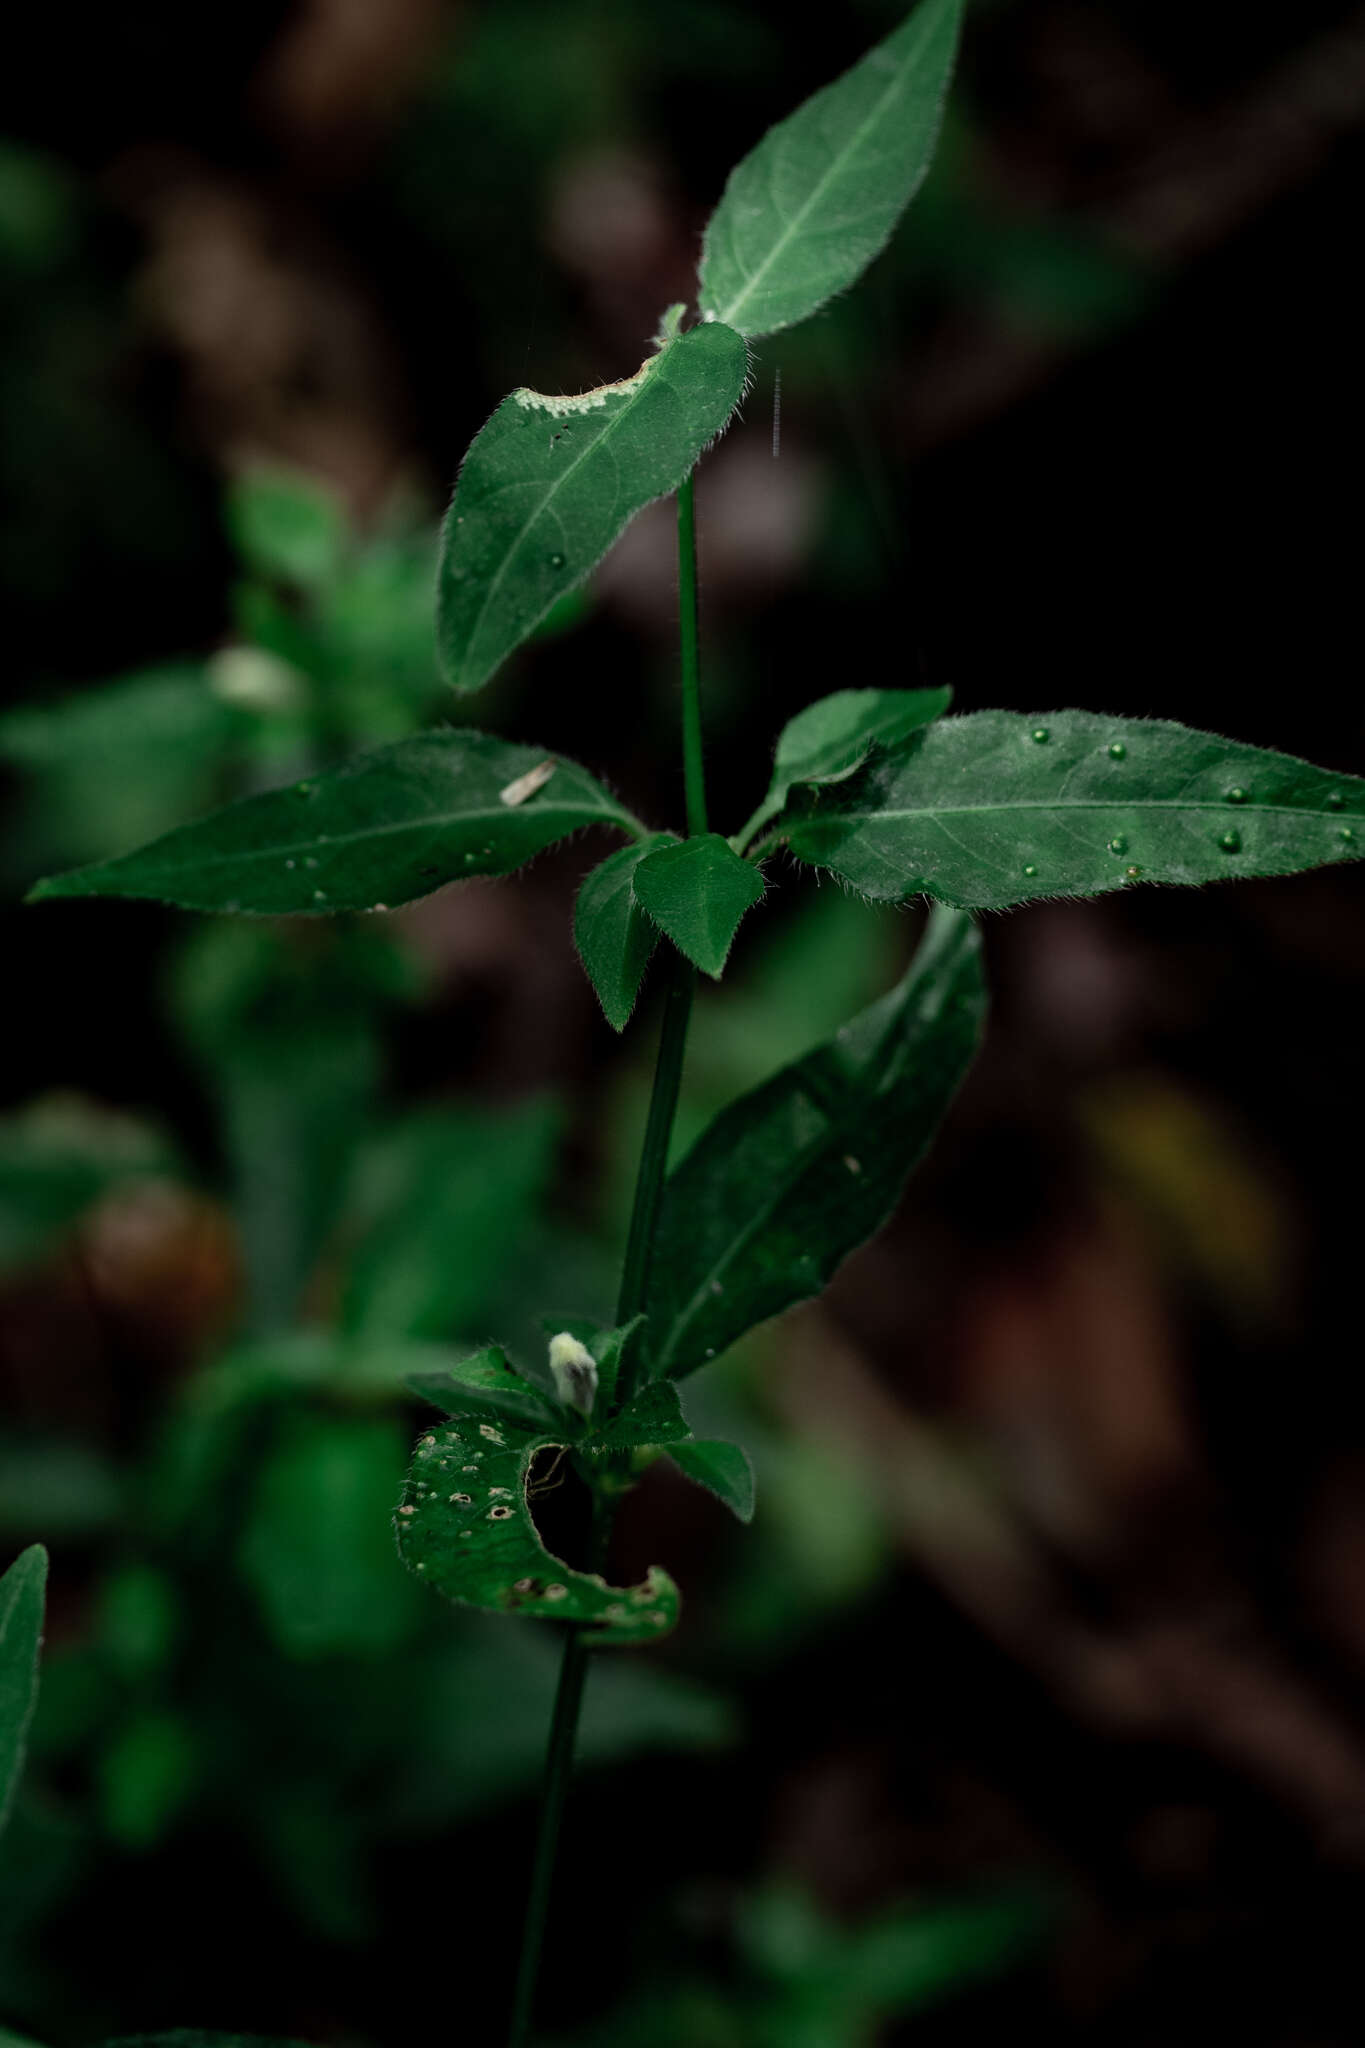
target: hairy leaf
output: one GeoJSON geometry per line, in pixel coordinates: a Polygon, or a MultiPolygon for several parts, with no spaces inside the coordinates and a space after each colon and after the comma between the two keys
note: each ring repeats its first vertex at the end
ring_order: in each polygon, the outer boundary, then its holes
{"type": "Polygon", "coordinates": [[[771,784],[765,799],[738,838],[737,845],[747,844],[765,822],[782,810],[794,785],[838,782],[853,774],[874,750],[894,747],[916,730],[942,715],[951,703],[951,688],[908,690],[847,689],[817,700],[789,721],[778,738],[771,784]]]}
{"type": "Polygon", "coordinates": [[[678,1442],[690,1435],[676,1391],[670,1382],[656,1381],[645,1385],[616,1416],[596,1433],[589,1448],[637,1448],[653,1444],[678,1442]]]}
{"type": "Polygon", "coordinates": [[[32,889],[30,899],[102,895],[158,899],[194,909],[262,914],[303,914],[394,907],[463,877],[507,874],[547,846],[586,825],[601,824],[635,833],[636,822],[583,768],[557,758],[544,782],[516,801],[504,795],[548,762],[543,752],[467,730],[427,732],[372,751],[305,782],[241,800],[127,855],[46,879],[32,889]]]}
{"type": "Polygon", "coordinates": [[[544,1548],[533,1522],[526,1494],[537,1452],[563,1448],[563,1439],[539,1429],[469,1417],[438,1426],[420,1438],[397,1515],[397,1541],[405,1565],[447,1598],[484,1609],[591,1625],[604,1646],[659,1639],[675,1623],[679,1602],[675,1583],[656,1566],[638,1586],[616,1590],[598,1575],[571,1570],[544,1548]]]}
{"type": "Polygon", "coordinates": [[[634,898],[633,881],[641,860],[673,841],[673,835],[659,834],[617,850],[586,876],[577,895],[573,932],[581,960],[597,994],[607,1020],[617,1032],[624,1030],[635,1004],[646,969],[658,941],[658,929],[634,898]]]}
{"type": "Polygon", "coordinates": [[[465,456],[444,530],[438,589],[437,636],[442,666],[454,689],[471,692],[485,682],[559,599],[588,573],[638,510],[681,484],[704,448],[722,431],[742,393],[747,373],[747,350],[741,337],[721,324],[707,324],[669,341],[633,376],[574,397],[551,397],[522,388],[503,401],[465,456]]]}
{"type": "Polygon", "coordinates": [[[711,1492],[744,1523],[752,1522],[755,1506],[754,1474],[748,1455],[740,1446],[724,1441],[695,1439],[671,1445],[668,1455],[687,1478],[711,1492]]]}
{"type": "Polygon", "coordinates": [[[733,171],[705,234],[700,271],[702,311],[752,339],[801,321],[855,281],[885,246],[899,217],[922,182],[934,153],[966,0],[921,0],[907,20],[854,66],[774,127],[733,171]]]}
{"type": "Polygon", "coordinates": [[[740,921],[765,892],[762,877],[753,865],[741,859],[719,834],[705,834],[661,847],[641,860],[634,874],[633,889],[637,901],[677,948],[701,970],[719,979],[740,921]]]}
{"type": "Polygon", "coordinates": [[[521,1427],[550,1427],[558,1420],[546,1399],[513,1367],[500,1347],[490,1346],[442,1370],[408,1375],[407,1384],[414,1392],[452,1416],[506,1420],[521,1427]]]}
{"type": "Polygon", "coordinates": [[[856,779],[793,807],[788,843],[801,858],[834,871],[870,897],[900,899],[921,893],[963,908],[1000,908],[1041,897],[1094,895],[1138,880],[1184,884],[1291,872],[1365,853],[1365,781],[1168,722],[1122,719],[1076,710],[1030,716],[993,710],[940,721],[892,755],[874,758],[856,779]]]}
{"type": "Polygon", "coordinates": [[[38,1655],[41,1641],[48,1556],[43,1546],[35,1544],[22,1552],[0,1579],[0,1829],[6,1821],[23,1763],[26,1740],[38,1691],[38,1655]]]}
{"type": "Polygon", "coordinates": [[[822,1288],[844,1257],[876,1231],[894,1206],[910,1169],[924,1153],[971,1061],[983,1026],[986,1003],[978,937],[969,918],[937,912],[903,981],[824,1044],[721,1112],[668,1179],[662,1200],[646,1333],[651,1374],[679,1377],[723,1351],[750,1327],[822,1288]]]}

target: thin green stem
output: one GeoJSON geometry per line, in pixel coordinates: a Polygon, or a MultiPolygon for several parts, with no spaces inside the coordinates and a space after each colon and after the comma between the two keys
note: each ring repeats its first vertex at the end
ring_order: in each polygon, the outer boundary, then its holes
{"type": "MultiPolygon", "coordinates": [[[[617,1307],[617,1325],[631,1321],[645,1306],[657,1223],[682,1072],[696,973],[681,955],[673,955],[662,1021],[650,1104],[639,1163],[617,1307]]],[[[567,1632],[548,1745],[543,1789],[508,2048],[528,2048],[560,1828],[569,1785],[588,1662],[590,1631],[574,1628],[567,1632]]],[[[695,524],[691,476],[678,492],[680,631],[683,685],[683,750],[689,835],[707,831],[698,669],[695,524]]],[[[600,1492],[594,1500],[591,1569],[604,1568],[615,1502],[600,1492]]]]}
{"type": "Polygon", "coordinates": [[[694,476],[690,473],[677,492],[678,542],[679,630],[683,702],[682,729],[687,830],[690,836],[705,834],[708,830],[700,701],[694,476]]]}

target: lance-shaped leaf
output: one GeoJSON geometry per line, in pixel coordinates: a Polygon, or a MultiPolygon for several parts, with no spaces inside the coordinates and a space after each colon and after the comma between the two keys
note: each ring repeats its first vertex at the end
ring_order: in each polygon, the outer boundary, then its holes
{"type": "Polygon", "coordinates": [[[652,1276],[647,1336],[651,1374],[678,1377],[718,1355],[752,1326],[823,1287],[844,1257],[875,1232],[893,1208],[911,1168],[924,1153],[970,1063],[983,1026],[986,1004],[978,935],[967,917],[937,912],[903,981],[824,1044],[724,1110],[670,1176],[663,1194],[652,1276]]]}
{"type": "Polygon", "coordinates": [[[414,1392],[452,1416],[505,1420],[521,1428],[554,1427],[560,1420],[544,1395],[514,1368],[500,1347],[490,1346],[441,1370],[409,1374],[406,1383],[414,1392]]]}
{"type": "Polygon", "coordinates": [[[673,841],[672,835],[660,834],[617,850],[586,876],[576,897],[574,931],[576,947],[610,1025],[619,1032],[624,1030],[635,1004],[643,978],[659,937],[658,929],[636,900],[632,883],[641,860],[673,841]]]}
{"type": "Polygon", "coordinates": [[[907,20],[862,60],[779,123],[733,171],[705,234],[700,273],[704,317],[723,321],[750,338],[796,324],[855,281],[885,246],[902,211],[920,185],[932,159],[955,57],[965,0],[921,0],[907,20]]]}
{"type": "Polygon", "coordinates": [[[552,397],[522,388],[505,400],[471,444],[461,468],[444,529],[438,588],[437,639],[442,666],[452,686],[463,693],[479,688],[560,598],[589,572],[634,515],[646,504],[678,487],[708,444],[721,432],[743,392],[748,352],[740,336],[721,324],[707,324],[667,341],[632,377],[571,397],[552,397]]]}
{"type": "Polygon", "coordinates": [[[748,844],[763,824],[782,810],[794,785],[841,781],[854,773],[875,750],[893,748],[915,731],[944,714],[952,699],[950,687],[913,690],[849,689],[819,699],[789,721],[778,738],[770,787],[761,805],[736,839],[737,850],[748,844]]]}
{"type": "Polygon", "coordinates": [[[675,1387],[665,1380],[645,1384],[618,1415],[598,1429],[587,1449],[613,1450],[666,1443],[675,1445],[690,1435],[675,1387]]]}
{"type": "Polygon", "coordinates": [[[499,1420],[460,1418],[427,1432],[418,1443],[396,1519],[399,1552],[406,1566],[450,1600],[494,1611],[591,1625],[603,1646],[659,1639],[675,1623],[679,1602],[677,1587],[664,1571],[652,1567],[643,1583],[624,1589],[611,1588],[599,1575],[571,1570],[544,1548],[532,1520],[526,1492],[537,1452],[563,1448],[565,1435],[499,1420]]]}
{"type": "Polygon", "coordinates": [[[754,866],[740,858],[719,834],[704,834],[661,847],[644,858],[636,869],[632,883],[636,900],[677,948],[701,970],[719,979],[740,921],[765,892],[762,877],[754,866]]]}
{"type": "Polygon", "coordinates": [[[747,1454],[741,1447],[724,1440],[692,1440],[670,1445],[668,1457],[689,1480],[711,1492],[745,1524],[752,1522],[755,1506],[755,1489],[753,1469],[747,1454]]]}
{"type": "Polygon", "coordinates": [[[1122,719],[1077,710],[1029,716],[993,711],[946,719],[915,736],[895,754],[874,758],[854,780],[793,805],[788,843],[801,858],[834,871],[867,896],[899,900],[920,893],[963,908],[1000,908],[1041,897],[1088,896],[1138,881],[1186,884],[1288,872],[1359,857],[1365,850],[1365,781],[1168,722],[1122,719]]]}
{"type": "Polygon", "coordinates": [[[38,1690],[38,1657],[42,1630],[48,1554],[41,1545],[34,1545],[23,1552],[0,1578],[0,1829],[6,1821],[23,1762],[26,1740],[38,1690]]]}
{"type": "Polygon", "coordinates": [[[241,800],[125,856],[40,881],[29,899],[102,895],[158,899],[192,909],[261,914],[308,914],[395,907],[460,878],[508,873],[548,846],[586,825],[600,824],[637,834],[638,824],[583,768],[535,749],[469,730],[427,732],[355,757],[344,766],[290,786],[241,800]]]}

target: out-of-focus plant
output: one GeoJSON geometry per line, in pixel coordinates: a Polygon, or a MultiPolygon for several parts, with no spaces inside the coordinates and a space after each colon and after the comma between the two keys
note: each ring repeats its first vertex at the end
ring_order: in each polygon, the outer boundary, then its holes
{"type": "MultiPolygon", "coordinates": [[[[441,541],[436,636],[446,679],[459,694],[481,688],[576,589],[637,511],[665,493],[678,496],[684,833],[642,819],[576,761],[465,728],[412,730],[431,702],[333,662],[342,538],[328,520],[258,491],[237,522],[245,558],[311,596],[304,620],[250,583],[241,610],[274,669],[244,670],[228,695],[255,708],[293,673],[326,677],[312,704],[319,766],[124,854],[39,882],[34,897],[124,896],[249,917],[383,912],[470,876],[508,874],[549,846],[591,826],[622,841],[583,882],[574,923],[579,952],[610,1023],[623,1031],[656,952],[666,985],[662,1030],[617,1304],[609,1327],[551,1315],[547,1347],[406,1358],[399,1346],[445,1327],[451,1293],[403,1270],[408,1246],[432,1241],[432,1217],[400,1202],[389,1213],[395,1260],[380,1286],[357,1255],[342,1316],[357,1342],[382,1329],[386,1362],[442,1414],[417,1442],[396,1516],[399,1555],[420,1583],[465,1606],[567,1624],[510,2041],[528,2040],[560,1818],[591,1655],[661,1639],[678,1615],[679,1590],[661,1564],[623,1588],[605,1577],[606,1544],[620,1500],[661,1456],[749,1520],[754,1486],[744,1450],[690,1430],[677,1384],[783,1308],[815,1294],[892,1209],[972,1062],[987,1010],[975,914],[1048,897],[1297,871],[1365,851],[1365,783],[1175,724],[1064,710],[949,714],[949,691],[856,685],[815,700],[777,735],[768,790],[732,837],[711,830],[704,781],[698,662],[693,470],[744,396],[754,343],[801,322],[854,283],[881,250],[929,168],[957,45],[964,0],[922,0],[899,29],[767,135],[733,172],[703,240],[696,323],[671,306],[639,371],[575,397],[513,391],[468,448],[441,541]],[[899,983],[822,1043],[722,1110],[670,1174],[666,1167],[697,973],[721,978],[739,925],[764,897],[763,861],[783,851],[873,900],[935,904],[919,953],[899,983]],[[568,1468],[586,1494],[590,1532],[578,1553],[555,1555],[536,1523],[537,1497],[568,1468]],[[356,735],[397,728],[387,744],[335,763],[356,735]]],[[[363,1415],[364,1347],[325,1366],[340,1412],[280,1429],[243,1542],[244,1567],[281,1641],[331,1641],[365,1613],[364,1650],[388,1650],[411,1624],[404,1603],[331,1597],[338,1568],[383,1583],[374,1538],[394,1453],[390,1432],[363,1415]]],[[[911,1995],[875,1935],[840,1961],[808,1929],[810,1952],[763,2008],[754,2038],[852,2039],[881,2000],[911,1995]]],[[[243,1167],[269,1146],[269,1120],[251,1112],[254,1057],[238,1078],[243,1167]]],[[[440,1157],[440,1126],[424,1125],[397,1143],[393,1161],[440,1157]]],[[[212,1470],[227,1424],[215,1414],[197,1448],[212,1470]]],[[[943,1977],[973,1945],[950,1937],[928,1975],[943,1977]]],[[[459,1204],[441,1213],[437,1242],[459,1247],[459,1204]]],[[[481,1201],[518,1149],[502,1141],[481,1201]]],[[[305,1260],[270,1295],[285,1300],[305,1260]]]]}

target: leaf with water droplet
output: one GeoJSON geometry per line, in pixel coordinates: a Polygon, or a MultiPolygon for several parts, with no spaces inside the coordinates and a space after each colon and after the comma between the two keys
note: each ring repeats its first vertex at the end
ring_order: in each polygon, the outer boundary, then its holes
{"type": "Polygon", "coordinates": [[[752,1522],[755,1506],[755,1489],[753,1469],[748,1455],[741,1447],[724,1441],[694,1439],[670,1447],[668,1457],[688,1479],[714,1494],[744,1523],[752,1522]]]}
{"type": "Polygon", "coordinates": [[[673,834],[658,834],[617,850],[584,878],[575,903],[574,936],[578,952],[608,1021],[617,1032],[624,1030],[634,1007],[650,959],[658,942],[659,929],[638,903],[632,886],[640,861],[665,845],[677,843],[673,834]]]}
{"type": "Polygon", "coordinates": [[[472,443],[462,464],[443,534],[437,605],[437,647],[447,679],[461,693],[479,688],[569,589],[588,574],[636,513],[651,501],[679,487],[707,445],[723,430],[741,396],[747,374],[747,350],[740,336],[724,325],[701,325],[666,343],[634,376],[575,397],[556,398],[521,389],[504,401],[472,443]]]}
{"type": "Polygon", "coordinates": [[[635,899],[657,926],[695,966],[719,979],[742,917],[764,896],[763,878],[755,866],[739,857],[721,835],[708,833],[663,846],[647,855],[636,868],[632,885],[635,899]]]}
{"type": "Polygon", "coordinates": [[[821,1289],[844,1258],[878,1229],[892,1210],[911,1168],[926,1150],[973,1057],[984,1022],[986,1003],[978,934],[966,916],[943,912],[934,914],[914,960],[899,984],[825,1043],[725,1109],[668,1178],[661,1205],[644,1342],[647,1371],[678,1378],[723,1351],[749,1328],[821,1289]]]}
{"type": "Polygon", "coordinates": [[[1194,885],[1225,877],[1283,874],[1358,856],[1359,848],[1342,838],[1334,793],[1365,818],[1365,779],[1346,780],[1308,763],[1161,720],[1124,721],[1126,758],[1120,773],[1110,758],[1116,720],[1085,711],[1049,713],[1046,726],[1014,713],[992,711],[942,719],[832,789],[798,794],[784,815],[790,849],[802,859],[835,872],[868,897],[897,901],[919,894],[966,908],[999,908],[1041,897],[1094,895],[1123,885],[1128,876],[1113,855],[1130,851],[1144,881],[1194,885]],[[1247,792],[1238,809],[1238,848],[1223,844],[1230,789],[1247,792]]]}
{"type": "Polygon", "coordinates": [[[230,902],[249,914],[310,914],[368,909],[377,899],[396,907],[459,877],[508,874],[541,850],[589,824],[639,834],[637,822],[585,769],[557,758],[554,775],[524,802],[509,808],[499,793],[546,762],[545,751],[466,730],[428,731],[363,754],[310,782],[308,803],[299,804],[296,786],[247,797],[127,855],[46,879],[30,891],[30,900],[99,895],[155,899],[205,911],[222,911],[230,902]]]}
{"type": "Polygon", "coordinates": [[[48,1556],[42,1545],[33,1545],[22,1553],[0,1577],[0,1829],[4,1826],[23,1764],[27,1736],[38,1692],[38,1660],[42,1631],[48,1556]]]}
{"type": "Polygon", "coordinates": [[[448,1599],[492,1611],[581,1624],[591,1629],[593,1646],[625,1645],[660,1639],[677,1620],[678,1590],[667,1574],[655,1566],[639,1584],[617,1589],[597,1574],[573,1570],[545,1549],[531,1515],[526,1491],[538,1453],[562,1450],[569,1439],[561,1432],[503,1419],[496,1424],[456,1419],[429,1432],[417,1448],[395,1521],[399,1553],[407,1567],[448,1599]],[[470,1487],[441,1492],[428,1488],[422,1474],[432,1460],[462,1461],[470,1446],[477,1446],[481,1471],[470,1487]],[[457,1497],[464,1490],[473,1493],[468,1504],[457,1497]]]}
{"type": "Polygon", "coordinates": [[[848,689],[817,700],[789,721],[778,738],[771,782],[763,802],[735,839],[737,849],[750,843],[764,823],[781,812],[794,785],[819,784],[842,780],[855,772],[875,750],[892,748],[924,725],[945,714],[952,700],[951,688],[913,690],[848,689]]]}
{"type": "Polygon", "coordinates": [[[705,317],[726,322],[747,336],[758,337],[791,326],[849,287],[879,254],[927,172],[935,148],[966,0],[921,0],[907,20],[843,75],[822,89],[771,130],[731,173],[705,234],[700,270],[701,302],[705,317]]]}

